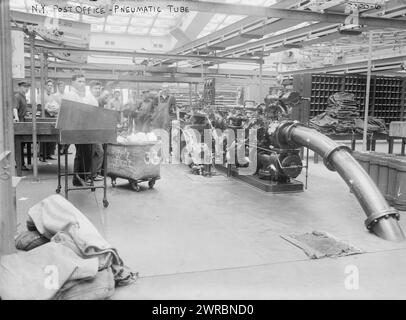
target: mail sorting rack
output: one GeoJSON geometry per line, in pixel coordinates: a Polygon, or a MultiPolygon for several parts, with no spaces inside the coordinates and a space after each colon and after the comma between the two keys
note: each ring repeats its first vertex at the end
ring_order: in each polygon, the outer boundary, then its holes
{"type": "Polygon", "coordinates": [[[342,85],[342,78],[339,76],[311,75],[311,83],[310,110],[310,118],[322,112],[324,112],[328,104],[328,100],[330,96],[337,92],[341,91],[342,85]]]}
{"type": "Polygon", "coordinates": [[[375,86],[376,90],[375,99],[375,108],[374,113],[376,117],[384,119],[386,123],[394,121],[399,121],[403,119],[404,113],[404,98],[405,93],[404,84],[404,80],[397,78],[377,77],[375,80],[375,86]]]}
{"type": "MultiPolygon", "coordinates": [[[[293,89],[301,94],[304,98],[310,98],[310,118],[324,112],[328,105],[328,99],[332,94],[342,91],[353,93],[359,105],[360,117],[364,116],[366,93],[366,85],[367,79],[365,75],[351,74],[304,74],[293,76],[293,89]]],[[[370,89],[369,110],[368,115],[384,119],[387,124],[393,121],[402,121],[405,117],[405,88],[406,82],[403,78],[376,76],[371,77],[370,89]]]]}
{"type": "MultiPolygon", "coordinates": [[[[366,89],[366,84],[367,82],[366,77],[357,75],[346,75],[344,78],[344,83],[343,87],[344,91],[353,94],[358,104],[360,116],[362,119],[364,116],[365,109],[366,89]]],[[[369,115],[371,115],[373,111],[372,106],[372,98],[369,101],[369,115]]],[[[374,95],[374,87],[370,85],[370,96],[373,97],[374,95]]]]}
{"type": "MultiPolygon", "coordinates": [[[[57,119],[56,128],[60,130],[60,136],[58,146],[58,184],[56,192],[60,193],[62,187],[61,182],[62,177],[64,177],[65,187],[65,196],[68,200],[68,192],[75,190],[90,190],[93,192],[97,189],[103,189],[103,206],[108,207],[109,203],[107,199],[107,147],[107,143],[115,143],[117,138],[116,130],[119,117],[118,112],[89,105],[66,100],[62,100],[60,111],[57,119]],[[64,172],[61,171],[61,158],[60,151],[63,144],[102,144],[104,153],[103,160],[103,170],[104,177],[102,185],[95,185],[92,174],[92,172],[75,172],[69,173],[68,160],[68,156],[67,152],[65,153],[64,166],[64,172]],[[86,186],[69,187],[68,181],[70,176],[73,176],[78,174],[90,175],[91,179],[90,185],[86,186]]],[[[89,154],[93,155],[92,150],[89,154]]],[[[90,164],[90,171],[92,170],[90,164]]]]}

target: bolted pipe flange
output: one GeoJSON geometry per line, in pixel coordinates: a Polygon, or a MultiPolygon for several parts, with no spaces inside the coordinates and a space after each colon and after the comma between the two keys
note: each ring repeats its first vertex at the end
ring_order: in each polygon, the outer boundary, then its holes
{"type": "Polygon", "coordinates": [[[326,167],[331,171],[335,171],[334,165],[331,163],[330,159],[332,154],[337,151],[340,150],[344,150],[351,154],[352,153],[352,149],[347,146],[343,145],[339,145],[331,149],[326,153],[323,156],[323,161],[326,167]]]}
{"type": "Polygon", "coordinates": [[[365,220],[365,224],[367,229],[370,230],[374,227],[375,224],[379,222],[379,220],[384,219],[394,218],[398,221],[400,219],[400,215],[398,211],[392,207],[389,207],[389,208],[379,213],[375,213],[371,215],[365,220]]]}

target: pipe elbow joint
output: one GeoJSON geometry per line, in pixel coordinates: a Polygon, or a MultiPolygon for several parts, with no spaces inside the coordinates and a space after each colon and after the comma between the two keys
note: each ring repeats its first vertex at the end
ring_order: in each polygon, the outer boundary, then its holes
{"type": "Polygon", "coordinates": [[[272,141],[275,146],[282,149],[287,149],[301,147],[293,141],[291,137],[291,133],[294,128],[298,126],[305,126],[299,122],[295,120],[294,121],[290,120],[285,120],[280,122],[276,122],[274,126],[270,126],[270,130],[268,132],[272,138],[272,141]]]}
{"type": "Polygon", "coordinates": [[[400,218],[400,215],[398,211],[392,207],[388,207],[390,208],[380,211],[382,212],[377,212],[373,213],[370,215],[368,217],[365,221],[365,225],[368,230],[373,230],[374,226],[382,219],[386,219],[393,218],[397,220],[401,219],[400,218]]]}

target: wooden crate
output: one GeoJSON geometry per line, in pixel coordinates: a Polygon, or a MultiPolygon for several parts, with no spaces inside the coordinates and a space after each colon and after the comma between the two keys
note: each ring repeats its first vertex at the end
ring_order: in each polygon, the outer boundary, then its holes
{"type": "Polygon", "coordinates": [[[118,177],[135,180],[140,180],[152,178],[159,178],[160,174],[160,161],[156,158],[159,153],[160,148],[160,142],[147,142],[130,145],[110,144],[107,145],[107,175],[114,177],[118,177]]]}

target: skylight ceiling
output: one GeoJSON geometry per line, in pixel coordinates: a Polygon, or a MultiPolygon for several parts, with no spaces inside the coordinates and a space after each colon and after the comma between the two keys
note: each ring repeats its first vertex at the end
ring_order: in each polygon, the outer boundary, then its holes
{"type": "MultiPolygon", "coordinates": [[[[47,5],[45,9],[49,12],[45,14],[40,12],[36,13],[57,18],[83,22],[91,24],[91,32],[113,34],[117,33],[130,35],[149,36],[164,36],[169,35],[171,30],[182,24],[186,17],[187,13],[178,13],[163,11],[161,13],[151,12],[126,13],[100,14],[86,14],[63,12],[57,12],[53,7],[57,2],[61,6],[88,6],[93,4],[87,0],[77,0],[73,1],[61,0],[56,1],[42,0],[10,0],[10,6],[11,10],[19,11],[28,13],[32,13],[32,6],[43,4],[47,5]]],[[[107,0],[100,3],[111,3],[107,0]]]]}
{"type": "MultiPolygon", "coordinates": [[[[211,33],[221,29],[246,17],[246,16],[227,15],[223,14],[216,14],[206,26],[199,35],[198,38],[203,37],[211,33]]],[[[269,6],[277,2],[276,0],[228,0],[224,1],[214,1],[217,2],[224,2],[232,4],[257,5],[260,6],[269,6]]]]}

